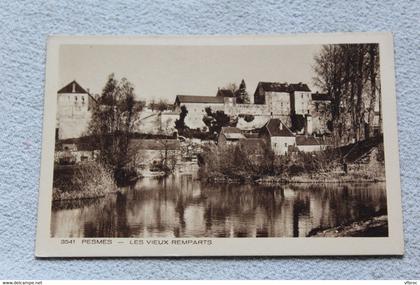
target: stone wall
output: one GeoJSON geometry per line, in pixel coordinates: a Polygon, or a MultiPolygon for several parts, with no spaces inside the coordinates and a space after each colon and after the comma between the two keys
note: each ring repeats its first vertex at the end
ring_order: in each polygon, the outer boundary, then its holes
{"type": "Polygon", "coordinates": [[[138,117],[134,123],[133,131],[138,133],[157,134],[164,134],[171,135],[175,130],[175,120],[179,118],[179,114],[176,112],[165,112],[153,111],[149,109],[146,109],[141,111],[138,117]]]}

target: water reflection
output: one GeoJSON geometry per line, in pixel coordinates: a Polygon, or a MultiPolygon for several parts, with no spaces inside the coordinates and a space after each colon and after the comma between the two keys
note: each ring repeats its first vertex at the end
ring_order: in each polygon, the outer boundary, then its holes
{"type": "Polygon", "coordinates": [[[121,189],[121,193],[110,195],[104,198],[90,201],[85,203],[73,202],[69,204],[54,204],[52,215],[51,232],[53,237],[302,237],[307,235],[311,229],[332,227],[380,213],[386,213],[386,196],[385,183],[340,185],[335,184],[313,185],[302,184],[271,187],[250,185],[209,185],[193,179],[189,174],[159,179],[146,178],[140,181],[133,187],[121,189]]]}

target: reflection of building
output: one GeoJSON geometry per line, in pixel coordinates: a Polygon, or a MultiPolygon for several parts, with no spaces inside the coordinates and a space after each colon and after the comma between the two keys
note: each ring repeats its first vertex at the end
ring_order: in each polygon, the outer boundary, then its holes
{"type": "Polygon", "coordinates": [[[57,98],[56,130],[56,139],[60,139],[77,138],[82,136],[87,132],[89,123],[91,116],[91,108],[95,101],[91,95],[79,85],[76,81],[73,81],[58,91],[57,98]]]}

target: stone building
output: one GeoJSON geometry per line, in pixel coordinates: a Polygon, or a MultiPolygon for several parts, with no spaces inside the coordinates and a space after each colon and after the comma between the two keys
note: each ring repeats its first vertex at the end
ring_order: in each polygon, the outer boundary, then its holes
{"type": "Polygon", "coordinates": [[[260,128],[270,119],[279,119],[289,128],[298,134],[328,134],[327,122],[330,118],[329,114],[331,99],[327,94],[312,93],[307,84],[301,83],[292,84],[275,82],[259,82],[254,93],[254,102],[249,104],[237,104],[233,91],[226,89],[218,89],[216,96],[200,96],[178,95],[175,101],[175,111],[179,112],[182,105],[186,107],[188,111],[185,121],[187,126],[194,129],[206,127],[202,120],[205,114],[205,110],[208,106],[214,111],[223,111],[225,114],[238,117],[238,128],[245,130],[249,130],[255,128],[260,128]],[[247,122],[240,119],[250,115],[254,116],[254,120],[247,122]]]}
{"type": "Polygon", "coordinates": [[[274,82],[259,82],[254,95],[254,103],[260,105],[266,105],[269,113],[272,118],[279,118],[287,127],[291,128],[300,133],[307,133],[312,134],[313,130],[312,121],[312,117],[310,112],[311,100],[311,91],[307,84],[301,83],[293,84],[274,82]],[[297,122],[301,122],[301,124],[297,124],[297,122]]]}
{"type": "Polygon", "coordinates": [[[308,86],[309,85],[305,84],[301,83],[293,84],[289,84],[290,99],[291,109],[291,113],[293,112],[298,115],[303,115],[310,116],[310,108],[312,99],[311,96],[311,91],[308,86]]]}
{"type": "Polygon", "coordinates": [[[259,82],[255,91],[254,96],[254,104],[261,105],[266,105],[268,113],[272,116],[286,116],[290,115],[292,109],[291,102],[290,89],[288,83],[268,82],[259,82]]]}
{"type": "Polygon", "coordinates": [[[95,99],[75,81],[72,81],[57,92],[57,102],[56,125],[56,139],[63,140],[61,139],[78,138],[86,134],[88,129],[89,123],[91,116],[91,109],[95,103],[95,99]]]}

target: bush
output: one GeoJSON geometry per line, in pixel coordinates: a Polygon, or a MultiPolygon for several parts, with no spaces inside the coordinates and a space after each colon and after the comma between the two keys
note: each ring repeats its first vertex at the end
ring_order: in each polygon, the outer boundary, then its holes
{"type": "Polygon", "coordinates": [[[94,198],[103,196],[116,188],[112,172],[107,170],[101,163],[93,162],[83,164],[68,166],[55,166],[53,184],[53,201],[59,200],[78,199],[94,198]]]}
{"type": "Polygon", "coordinates": [[[244,118],[245,121],[248,122],[248,123],[253,121],[255,117],[252,115],[247,114],[243,115],[245,114],[240,114],[239,116],[240,118],[244,118]]]}
{"type": "Polygon", "coordinates": [[[219,147],[215,145],[210,145],[205,148],[198,158],[200,169],[199,173],[201,178],[229,178],[242,180],[251,178],[255,180],[265,176],[280,176],[285,178],[305,174],[315,174],[330,171],[340,165],[339,159],[340,157],[339,153],[329,150],[318,152],[307,153],[301,152],[294,152],[284,156],[276,156],[267,144],[261,154],[256,156],[251,154],[240,147],[240,145],[232,146],[219,147]]]}

